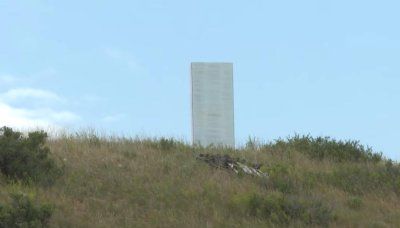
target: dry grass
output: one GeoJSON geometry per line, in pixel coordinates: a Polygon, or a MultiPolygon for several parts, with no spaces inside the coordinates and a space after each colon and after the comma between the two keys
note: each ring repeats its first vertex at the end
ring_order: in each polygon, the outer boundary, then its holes
{"type": "Polygon", "coordinates": [[[220,149],[208,149],[192,148],[181,143],[165,145],[159,141],[131,139],[102,139],[92,135],[81,135],[77,136],[65,136],[48,142],[53,157],[64,166],[64,175],[52,186],[48,188],[7,183],[1,179],[0,201],[6,201],[5,192],[20,191],[36,194],[40,200],[54,203],[56,208],[50,223],[51,227],[267,227],[329,226],[334,227],[400,227],[400,199],[395,190],[366,188],[366,192],[353,192],[345,190],[327,177],[342,167],[351,167],[355,165],[376,168],[384,165],[384,161],[377,163],[335,162],[327,159],[321,160],[312,159],[296,150],[278,149],[269,147],[245,148],[238,152],[220,149]],[[284,197],[292,197],[296,199],[319,200],[332,209],[332,219],[325,224],[308,223],[301,219],[291,219],[287,222],[280,222],[272,217],[251,214],[245,201],[241,200],[252,194],[267,196],[281,192],[284,197]],[[272,174],[268,180],[247,176],[238,176],[228,171],[212,168],[202,162],[195,159],[196,154],[205,153],[228,153],[232,156],[245,158],[248,162],[264,164],[262,168],[272,174]],[[352,208],[351,203],[353,198],[361,202],[358,208],[352,208]]]}

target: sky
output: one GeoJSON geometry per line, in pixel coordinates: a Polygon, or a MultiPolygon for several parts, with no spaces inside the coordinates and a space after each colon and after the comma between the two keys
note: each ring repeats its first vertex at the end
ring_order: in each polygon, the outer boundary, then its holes
{"type": "Polygon", "coordinates": [[[94,0],[81,1],[31,0],[0,0],[0,124],[22,129],[41,127],[72,130],[91,129],[119,135],[153,137],[173,137],[191,142],[190,62],[234,62],[235,130],[237,145],[243,145],[250,136],[263,142],[298,134],[357,140],[390,158],[400,160],[400,104],[400,28],[400,2],[395,0],[370,1],[366,0],[318,0],[288,1],[251,0],[247,1],[177,0],[116,1],[94,0]]]}

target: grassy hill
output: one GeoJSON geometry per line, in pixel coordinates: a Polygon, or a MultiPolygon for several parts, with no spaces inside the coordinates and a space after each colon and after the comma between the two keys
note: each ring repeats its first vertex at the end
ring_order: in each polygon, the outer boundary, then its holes
{"type": "Polygon", "coordinates": [[[275,227],[327,227],[400,227],[400,169],[399,165],[364,147],[355,142],[336,141],[328,138],[294,137],[263,145],[250,141],[245,148],[234,150],[219,148],[195,148],[180,142],[164,139],[154,140],[112,138],[101,138],[93,134],[85,133],[48,140],[46,145],[50,150],[50,156],[64,170],[52,185],[29,184],[18,181],[11,181],[4,175],[0,175],[0,205],[11,204],[10,194],[18,192],[25,194],[38,203],[47,203],[53,205],[52,215],[48,223],[49,227],[275,227]],[[257,177],[244,174],[238,174],[226,169],[212,167],[195,157],[203,153],[214,154],[228,154],[232,157],[244,159],[248,164],[256,163],[261,165],[260,170],[267,173],[269,177],[257,177]]]}

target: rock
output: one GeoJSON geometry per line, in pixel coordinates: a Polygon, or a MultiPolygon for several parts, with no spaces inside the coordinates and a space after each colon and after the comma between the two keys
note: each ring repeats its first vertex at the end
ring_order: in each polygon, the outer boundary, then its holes
{"type": "Polygon", "coordinates": [[[256,164],[252,166],[249,166],[245,164],[245,160],[236,158],[233,158],[228,155],[210,154],[201,154],[197,156],[197,160],[201,160],[216,168],[222,168],[234,171],[236,174],[243,173],[250,175],[262,177],[267,177],[268,175],[260,170],[261,165],[260,164],[256,164]]]}

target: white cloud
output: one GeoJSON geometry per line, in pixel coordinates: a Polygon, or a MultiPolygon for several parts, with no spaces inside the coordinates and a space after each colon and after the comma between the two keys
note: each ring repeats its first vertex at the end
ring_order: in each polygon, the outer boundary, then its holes
{"type": "Polygon", "coordinates": [[[26,102],[33,103],[40,101],[62,101],[65,99],[54,93],[49,91],[31,88],[17,88],[15,89],[11,89],[0,95],[0,126],[7,126],[21,129],[44,128],[57,128],[75,123],[80,120],[80,117],[74,113],[66,110],[56,110],[48,104],[39,106],[34,108],[21,108],[13,106],[11,102],[23,100],[26,102]]]}
{"type": "Polygon", "coordinates": [[[22,99],[32,99],[46,101],[62,101],[61,97],[60,97],[56,94],[52,92],[38,89],[28,88],[15,88],[17,89],[12,89],[2,94],[0,94],[0,100],[7,101],[14,101],[22,99]]]}
{"type": "Polygon", "coordinates": [[[62,124],[64,123],[69,124],[67,123],[72,123],[79,120],[80,118],[79,116],[69,111],[57,111],[50,108],[46,108],[44,109],[37,109],[25,110],[25,116],[30,117],[34,119],[43,119],[49,122],[58,124],[58,123],[62,124]]]}
{"type": "Polygon", "coordinates": [[[44,120],[40,119],[35,119],[28,116],[27,117],[27,112],[26,110],[14,108],[4,103],[0,103],[0,126],[6,126],[18,128],[28,128],[43,127],[47,127],[51,124],[50,123],[44,120]]]}
{"type": "Polygon", "coordinates": [[[16,108],[12,106],[0,101],[0,126],[7,126],[11,127],[28,129],[37,127],[42,128],[55,127],[59,127],[66,124],[71,124],[75,122],[80,120],[79,116],[69,111],[57,111],[49,108],[43,109],[30,109],[16,108]]]}

